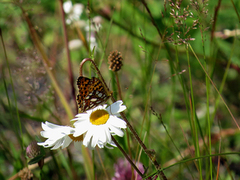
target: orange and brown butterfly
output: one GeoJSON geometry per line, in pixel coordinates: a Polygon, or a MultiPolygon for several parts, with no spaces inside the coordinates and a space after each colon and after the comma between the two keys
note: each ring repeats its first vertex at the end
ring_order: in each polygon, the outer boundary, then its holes
{"type": "Polygon", "coordinates": [[[112,95],[105,91],[103,84],[98,78],[94,77],[93,77],[90,79],[86,77],[80,76],[77,80],[77,85],[79,90],[78,94],[76,98],[79,109],[79,113],[84,112],[95,107],[108,100],[108,98],[112,95]]]}

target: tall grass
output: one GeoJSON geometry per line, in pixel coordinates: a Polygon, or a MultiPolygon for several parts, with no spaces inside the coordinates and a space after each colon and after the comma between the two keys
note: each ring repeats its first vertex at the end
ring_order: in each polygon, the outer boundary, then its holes
{"type": "MultiPolygon", "coordinates": [[[[119,148],[109,149],[96,149],[92,151],[84,147],[79,148],[72,143],[68,148],[56,150],[44,149],[44,165],[38,163],[28,164],[31,160],[26,155],[26,148],[33,140],[46,141],[40,136],[41,122],[47,121],[58,124],[71,125],[70,121],[77,113],[77,106],[75,96],[77,91],[76,80],[79,75],[79,66],[82,60],[86,58],[94,59],[107,85],[113,93],[114,99],[122,99],[127,108],[124,115],[145,145],[140,146],[130,128],[127,129],[124,138],[115,138],[117,142],[140,169],[139,163],[143,164],[145,170],[143,175],[145,179],[163,178],[162,173],[169,179],[239,179],[238,167],[240,162],[239,155],[239,132],[240,82],[239,19],[240,1],[200,1],[190,0],[148,1],[144,0],[138,1],[72,1],[72,5],[81,3],[85,6],[80,17],[71,19],[71,14],[64,13],[61,0],[57,1],[35,1],[29,0],[17,1],[1,0],[0,5],[0,32],[1,40],[0,57],[1,77],[0,102],[1,106],[0,135],[0,179],[16,179],[20,177],[38,179],[111,179],[117,171],[116,167],[123,162],[124,157],[119,148]],[[113,50],[120,52],[123,58],[123,67],[116,73],[109,70],[108,57],[113,50]],[[156,166],[155,161],[161,166],[156,166]]],[[[87,62],[83,67],[83,74],[88,77],[97,76],[97,72],[91,64],[87,62]]],[[[120,167],[128,171],[133,173],[133,168],[120,167]]],[[[133,180],[137,174],[131,176],[133,180]]],[[[110,100],[106,103],[111,104],[110,100]]]]}

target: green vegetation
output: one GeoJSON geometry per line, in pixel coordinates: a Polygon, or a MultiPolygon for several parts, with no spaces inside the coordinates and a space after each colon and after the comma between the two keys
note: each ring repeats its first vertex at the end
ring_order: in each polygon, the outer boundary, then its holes
{"type": "MultiPolygon", "coordinates": [[[[134,162],[141,162],[145,168],[144,178],[154,178],[157,173],[162,180],[161,171],[169,179],[202,179],[206,180],[219,179],[239,179],[240,151],[239,139],[240,109],[240,26],[240,0],[222,1],[173,0],[161,1],[154,0],[88,1],[72,0],[72,6],[69,2],[41,0],[0,0],[0,111],[0,179],[44,179],[112,179],[116,171],[116,166],[122,163],[124,156],[119,149],[96,148],[92,151],[84,147],[80,148],[72,143],[67,148],[55,150],[41,147],[36,157],[27,158],[26,151],[32,141],[44,142],[46,138],[41,137],[41,123],[47,121],[58,125],[71,126],[70,120],[78,113],[76,99],[78,88],[76,82],[79,76],[80,64],[86,57],[94,60],[113,96],[117,100],[122,99],[127,108],[124,112],[127,119],[147,148],[146,154],[128,127],[123,137],[115,137],[118,143],[134,162]],[[121,53],[123,65],[118,72],[109,71],[109,54],[115,50],[121,53]],[[158,170],[151,161],[156,160],[162,169],[158,170]]],[[[86,62],[83,67],[83,75],[90,78],[100,76],[90,62],[86,62]]],[[[113,104],[110,97],[106,104],[113,104]]]]}

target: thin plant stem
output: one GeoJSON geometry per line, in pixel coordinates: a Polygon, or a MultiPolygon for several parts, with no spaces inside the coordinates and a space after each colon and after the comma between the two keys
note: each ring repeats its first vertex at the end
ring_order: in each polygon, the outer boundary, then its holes
{"type": "MultiPolygon", "coordinates": [[[[228,60],[227,65],[225,69],[221,84],[220,83],[219,93],[221,94],[225,84],[226,80],[230,67],[232,59],[236,45],[236,39],[238,38],[234,38],[233,46],[231,47],[231,51],[230,56],[228,60]]],[[[215,107],[214,114],[213,112],[212,118],[214,118],[217,112],[219,101],[220,97],[219,95],[216,99],[214,107],[215,107]]]]}
{"type": "MultiPolygon", "coordinates": [[[[193,135],[194,135],[195,149],[196,150],[195,152],[197,157],[201,156],[200,155],[199,143],[197,127],[197,121],[196,123],[197,119],[195,115],[194,116],[195,112],[195,105],[193,92],[193,88],[191,72],[191,68],[189,55],[188,50],[188,44],[186,45],[186,49],[188,64],[189,73],[190,89],[190,96],[191,104],[190,106],[191,110],[192,114],[191,112],[191,117],[193,125],[193,130],[195,131],[192,131],[193,135]]],[[[200,159],[198,162],[199,168],[198,166],[199,170],[199,175],[201,180],[202,180],[202,163],[200,159]]]]}
{"type": "Polygon", "coordinates": [[[224,104],[232,118],[239,130],[240,130],[240,128],[236,120],[231,111],[227,105],[225,101],[219,91],[214,83],[211,79],[210,77],[204,68],[197,56],[193,50],[190,44],[189,43],[189,47],[196,58],[201,67],[207,76],[214,88],[217,92],[222,100],[224,104]]]}
{"type": "Polygon", "coordinates": [[[99,159],[100,163],[102,167],[107,180],[110,180],[110,178],[107,172],[106,171],[106,167],[105,169],[104,163],[101,157],[101,155],[99,151],[99,148],[96,149],[99,159]]]}
{"type": "MultiPolygon", "coordinates": [[[[181,156],[179,155],[173,159],[170,160],[163,165],[165,167],[169,166],[182,160],[182,156],[185,159],[193,153],[195,152],[195,148],[194,145],[189,146],[188,144],[188,148],[184,149],[186,150],[181,151],[181,156]]],[[[235,129],[229,128],[231,129],[222,130],[221,133],[217,133],[213,135],[212,136],[212,144],[214,144],[218,143],[219,138],[220,135],[222,139],[225,138],[232,136],[233,136],[240,133],[238,129],[237,128],[235,129]]],[[[199,140],[199,145],[202,150],[204,147],[204,141],[206,141],[208,137],[208,135],[207,134],[204,138],[199,140]]]]}
{"type": "MultiPolygon", "coordinates": [[[[126,123],[129,129],[132,133],[137,141],[143,149],[145,153],[146,153],[148,157],[151,161],[152,163],[158,171],[160,178],[161,176],[163,180],[167,180],[167,178],[163,172],[162,170],[161,172],[161,167],[159,163],[157,162],[156,158],[152,154],[147,148],[146,146],[139,137],[137,133],[131,125],[127,119],[125,113],[121,112],[120,111],[120,115],[121,115],[123,119],[126,123]]],[[[99,77],[99,78],[102,82],[107,93],[111,95],[111,98],[112,102],[116,102],[116,101],[113,96],[106,84],[100,72],[95,63],[92,59],[88,58],[84,58],[86,59],[83,59],[80,65],[79,75],[82,76],[82,67],[85,62],[90,61],[91,61],[95,68],[99,77]]]]}
{"type": "Polygon", "coordinates": [[[71,152],[70,149],[67,149],[67,154],[68,156],[70,169],[73,177],[73,179],[77,179],[77,175],[76,170],[73,165],[73,157],[71,152]]]}
{"type": "Polygon", "coordinates": [[[146,9],[149,15],[153,25],[154,25],[157,30],[159,35],[161,38],[162,40],[163,38],[163,36],[160,31],[154,19],[150,10],[147,5],[146,1],[145,0],[141,0],[142,3],[146,9]]]}
{"type": "MultiPolygon", "coordinates": [[[[173,145],[178,152],[182,160],[183,158],[184,160],[184,158],[176,144],[170,134],[167,128],[162,119],[162,118],[161,114],[159,114],[151,107],[152,114],[156,116],[160,121],[167,134],[173,145]]],[[[190,172],[191,172],[188,166],[187,167],[189,171],[190,172]]]]}
{"type": "Polygon", "coordinates": [[[210,155],[211,157],[220,156],[232,155],[236,154],[239,155],[240,153],[240,152],[227,152],[225,153],[220,153],[208,155],[201,156],[187,159],[181,161],[170,165],[161,169],[161,171],[165,170],[177,165],[191,161],[194,161],[205,158],[209,158],[210,155]]]}
{"type": "Polygon", "coordinates": [[[89,51],[89,47],[87,42],[86,39],[85,39],[83,34],[80,28],[79,29],[79,25],[75,22],[74,21],[74,26],[77,32],[79,38],[83,43],[88,53],[89,51]]]}
{"type": "MultiPolygon", "coordinates": [[[[221,163],[220,162],[221,156],[218,156],[218,161],[217,165],[218,163],[217,167],[217,171],[216,180],[220,179],[219,178],[220,166],[221,163]]],[[[219,142],[219,154],[221,151],[221,145],[222,141],[221,134],[221,130],[220,128],[219,142]]],[[[219,122],[218,124],[220,124],[219,122]]],[[[212,159],[212,158],[211,157],[211,159],[212,159]]]]}
{"type": "Polygon", "coordinates": [[[240,16],[236,7],[233,1],[234,0],[231,0],[231,2],[235,11],[236,15],[237,13],[238,20],[240,23],[240,16]]]}
{"type": "MultiPolygon", "coordinates": [[[[115,77],[116,79],[118,91],[119,97],[122,101],[123,100],[121,91],[120,82],[118,77],[118,73],[116,72],[114,72],[115,77]]],[[[130,132],[126,131],[127,137],[127,142],[129,149],[128,147],[128,152],[131,159],[132,159],[132,155],[130,147],[130,140],[129,133],[130,132]]],[[[133,167],[132,170],[132,175],[134,175],[133,171],[133,167]]]]}
{"type": "MultiPolygon", "coordinates": [[[[207,103],[206,101],[207,114],[206,116],[207,116],[208,135],[208,139],[209,153],[211,156],[212,150],[211,134],[211,124],[212,124],[210,119],[209,104],[209,97],[210,85],[209,80],[205,74],[206,88],[207,103]]],[[[211,180],[213,179],[212,172],[212,157],[209,157],[210,173],[211,180]]],[[[205,60],[205,68],[207,68],[206,59],[205,60]]]]}
{"type": "Polygon", "coordinates": [[[118,73],[116,72],[114,72],[117,84],[119,97],[122,101],[123,100],[121,90],[120,84],[118,76],[118,73]]]}
{"type": "MultiPolygon", "coordinates": [[[[207,111],[206,118],[207,122],[208,138],[208,143],[209,155],[211,155],[212,151],[211,133],[211,125],[212,123],[210,117],[209,106],[210,102],[209,101],[210,97],[209,93],[210,95],[210,84],[209,80],[205,74],[206,90],[206,107],[207,111]]],[[[204,42],[205,42],[204,39],[204,30],[203,30],[201,25],[200,27],[202,30],[201,29],[202,46],[203,50],[204,64],[205,69],[207,70],[209,66],[208,66],[206,58],[204,42]]],[[[212,157],[209,157],[209,164],[210,176],[211,180],[213,179],[213,175],[212,170],[213,170],[212,161],[212,157]]]]}
{"type": "MultiPolygon", "coordinates": [[[[21,143],[20,142],[21,148],[22,152],[23,151],[24,145],[23,139],[22,126],[20,119],[19,113],[18,110],[17,99],[16,94],[14,88],[12,77],[11,71],[10,69],[9,62],[5,46],[2,34],[2,30],[0,27],[0,32],[1,42],[3,46],[4,55],[6,60],[7,68],[9,72],[11,86],[12,88],[14,100],[15,104],[16,112],[17,119],[20,132],[20,136],[21,137],[17,136],[21,143]]],[[[8,103],[11,109],[11,103],[9,99],[8,92],[7,90],[6,91],[8,102],[8,103]]],[[[7,88],[5,80],[4,81],[5,89],[7,89],[7,88]]],[[[4,71],[3,69],[2,73],[3,77],[5,76],[4,71]]],[[[11,116],[13,116],[13,115],[11,112],[11,116]]],[[[15,119],[13,117],[11,118],[15,119]]]]}
{"type": "MultiPolygon", "coordinates": [[[[150,152],[142,141],[139,137],[136,132],[128,121],[124,113],[122,111],[120,114],[124,120],[127,124],[128,127],[133,134],[135,138],[143,149],[144,151],[150,159],[152,163],[155,167],[157,170],[161,170],[161,166],[160,165],[157,161],[154,156],[152,156],[151,152],[150,152]]],[[[168,180],[167,179],[164,173],[162,172],[164,171],[160,171],[160,175],[164,180],[168,180]]]]}
{"type": "Polygon", "coordinates": [[[221,6],[221,1],[223,0],[218,0],[218,3],[215,9],[214,16],[214,17],[211,33],[211,42],[213,39],[215,30],[217,19],[218,15],[217,17],[220,8],[221,6]]]}
{"type": "MultiPolygon", "coordinates": [[[[67,28],[66,30],[65,14],[63,8],[63,0],[59,0],[60,10],[61,14],[61,18],[62,22],[64,35],[65,47],[67,55],[68,69],[68,71],[69,79],[71,87],[71,91],[73,99],[75,99],[76,95],[75,93],[73,73],[71,59],[68,43],[67,28]]],[[[76,102],[75,104],[76,110],[78,109],[77,106],[76,102]]]]}
{"type": "Polygon", "coordinates": [[[86,147],[82,145],[81,147],[81,151],[84,158],[84,168],[86,173],[87,179],[94,179],[94,166],[93,161],[92,159],[89,151],[87,147],[86,149],[86,147]]]}

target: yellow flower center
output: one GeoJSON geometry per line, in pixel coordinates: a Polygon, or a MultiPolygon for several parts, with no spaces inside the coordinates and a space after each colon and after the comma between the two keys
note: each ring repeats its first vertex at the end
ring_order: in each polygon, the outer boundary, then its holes
{"type": "Polygon", "coordinates": [[[100,109],[102,110],[97,110],[91,113],[90,118],[90,122],[94,125],[101,125],[106,123],[109,118],[109,113],[105,110],[104,110],[100,109]]]}
{"type": "Polygon", "coordinates": [[[75,142],[83,141],[83,135],[76,137],[72,136],[74,135],[72,134],[67,135],[75,142]]]}

